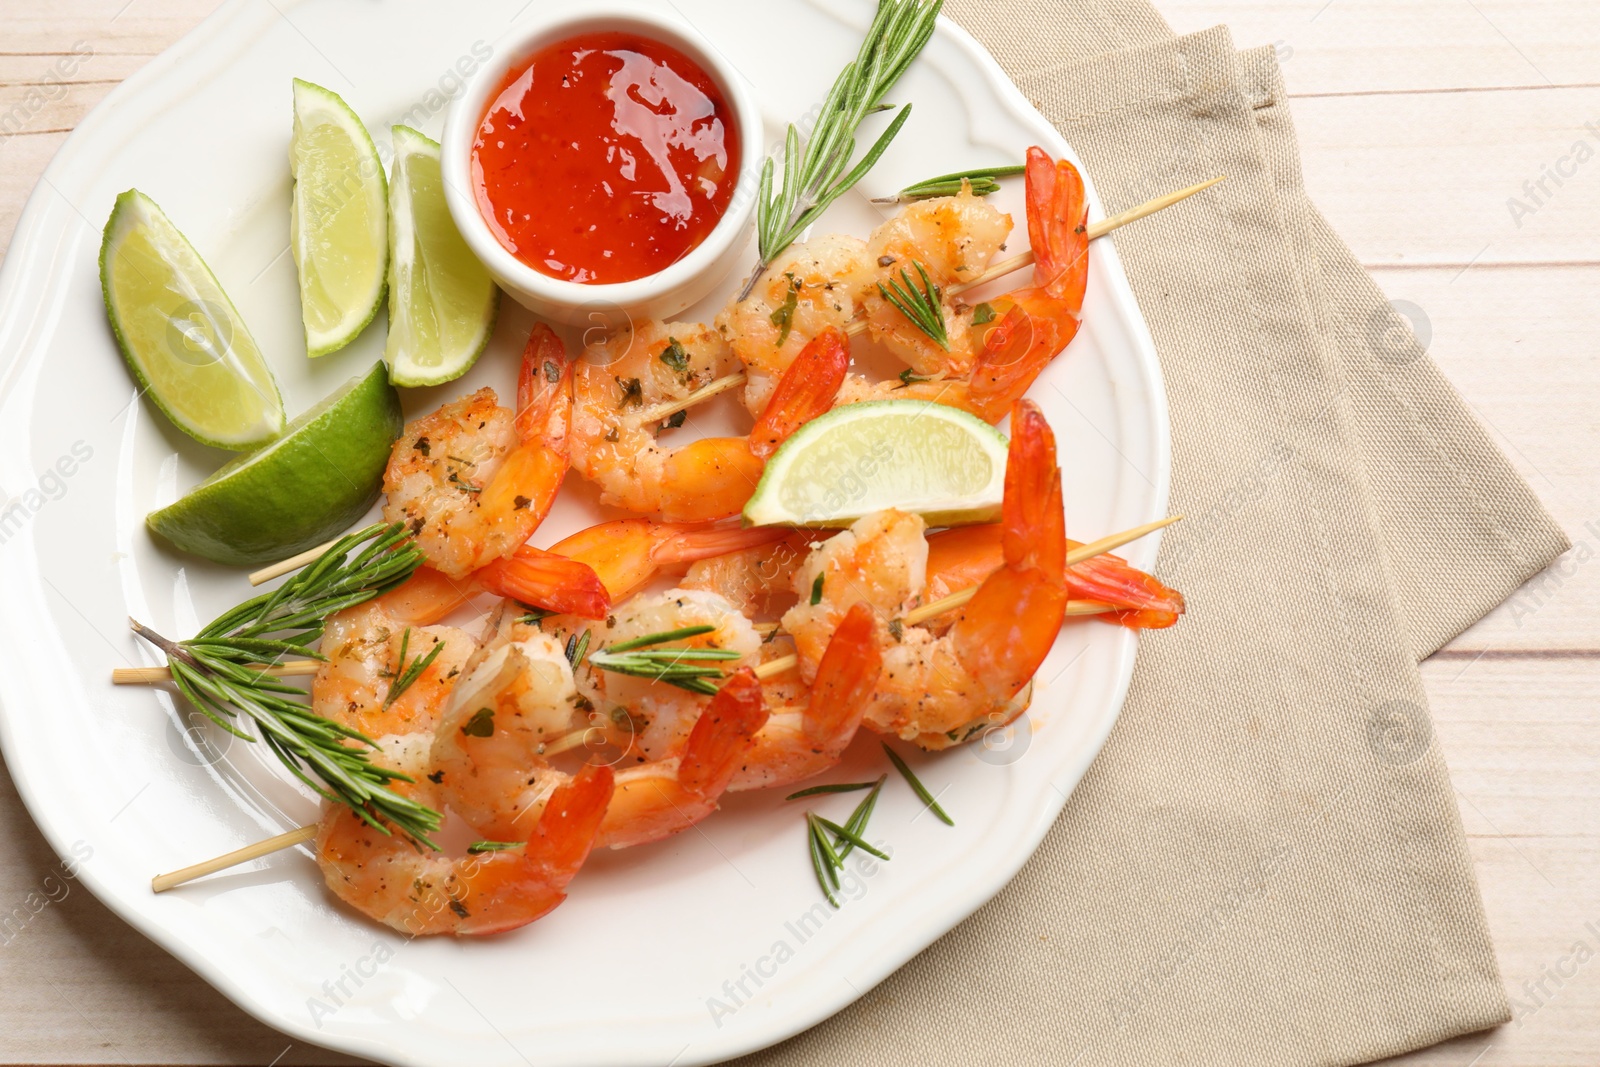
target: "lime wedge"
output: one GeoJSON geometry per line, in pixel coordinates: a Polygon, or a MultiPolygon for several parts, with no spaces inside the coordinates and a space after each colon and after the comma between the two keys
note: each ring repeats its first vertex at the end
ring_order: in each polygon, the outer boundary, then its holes
{"type": "Polygon", "coordinates": [[[235,459],[171,505],[147,516],[147,525],[178,548],[218,563],[243,567],[277,561],[324,542],[346,530],[368,510],[378,495],[392,445],[404,426],[398,394],[388,381],[385,366],[378,362],[366,375],[354,379],[293,421],[282,436],[264,448],[235,459]]]}
{"type": "Polygon", "coordinates": [[[99,264],[106,313],[121,351],[141,387],[176,426],[203,443],[232,451],[258,447],[282,432],[285,415],[277,384],[238,312],[198,253],[150,198],[134,189],[119,195],[104,231],[99,264]]]}
{"type": "Polygon", "coordinates": [[[445,201],[438,144],[409,127],[398,126],[393,129],[394,156],[389,195],[389,228],[391,247],[389,271],[389,334],[385,353],[393,383],[403,386],[431,386],[452,380],[467,372],[488,343],[494,324],[500,294],[486,269],[469,249],[452,220],[445,201]]]}
{"type": "Polygon", "coordinates": [[[319,357],[348,345],[372,321],[384,300],[388,251],[387,192],[381,160],[372,139],[352,109],[336,93],[296,78],[293,83],[294,123],[290,147],[290,164],[293,180],[290,245],[298,272],[303,321],[309,357],[319,357]]]}
{"type": "Polygon", "coordinates": [[[993,521],[1000,515],[1008,442],[994,427],[955,407],[925,401],[890,400],[843,405],[800,427],[768,461],[764,474],[743,512],[745,523],[754,526],[779,524],[816,527],[845,527],[863,515],[891,507],[921,515],[932,525],[954,525],[993,521]]]}

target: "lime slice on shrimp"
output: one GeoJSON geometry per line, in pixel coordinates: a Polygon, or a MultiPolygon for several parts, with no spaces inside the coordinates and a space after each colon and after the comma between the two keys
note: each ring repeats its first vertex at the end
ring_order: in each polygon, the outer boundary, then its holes
{"type": "Polygon", "coordinates": [[[956,525],[994,521],[1000,516],[1008,442],[994,427],[957,408],[928,401],[892,400],[843,405],[802,426],[770,458],[758,486],[742,512],[746,523],[755,526],[780,524],[815,527],[845,527],[868,513],[892,507],[921,515],[932,525],[956,525]]]}
{"type": "Polygon", "coordinates": [[[294,420],[281,437],[259,450],[234,459],[173,504],[147,516],[147,526],[180,549],[219,563],[243,567],[281,560],[345,532],[377,499],[392,445],[404,426],[398,393],[388,382],[385,366],[378,362],[366,375],[356,378],[294,420]]]}
{"type": "Polygon", "coordinates": [[[438,143],[403,125],[393,128],[394,159],[389,192],[389,229],[391,248],[389,271],[389,332],[385,354],[396,386],[432,386],[458,378],[472,366],[489,341],[497,312],[499,291],[484,266],[471,252],[451,218],[445,200],[438,143]]]}
{"type": "Polygon", "coordinates": [[[177,427],[204,444],[242,451],[264,444],[283,431],[285,415],[277,384],[248,328],[200,255],[150,198],[134,189],[119,195],[104,231],[99,264],[106,313],[120,350],[143,391],[177,427]]]}
{"type": "Polygon", "coordinates": [[[348,345],[373,320],[384,300],[388,254],[387,192],[382,163],[372,139],[354,112],[335,92],[296,78],[293,83],[294,126],[290,146],[290,165],[294,182],[291,206],[290,244],[297,270],[308,356],[319,357],[348,345]]]}

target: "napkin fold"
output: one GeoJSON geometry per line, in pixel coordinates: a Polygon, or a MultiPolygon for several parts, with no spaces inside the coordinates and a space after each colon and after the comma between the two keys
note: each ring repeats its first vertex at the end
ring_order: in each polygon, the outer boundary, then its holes
{"type": "Polygon", "coordinates": [[[1228,182],[1113,236],[1159,351],[1172,411],[1173,510],[1189,517],[1165,536],[1156,572],[1185,592],[1191,610],[1178,628],[1144,634],[1132,686],[1116,730],[1033,859],[991,903],[838,1016],[741,1064],[967,1063],[1344,1065],[1390,1056],[1510,1018],[1446,768],[1436,748],[1416,662],[1484,614],[1569,547],[1564,536],[1303,191],[1295,136],[1272,49],[1237,52],[1225,27],[1176,38],[1145,0],[1067,0],[1031,6],[1008,0],[948,0],[945,11],[978,38],[1082,157],[1110,211],[1222,173],[1228,182]]]}

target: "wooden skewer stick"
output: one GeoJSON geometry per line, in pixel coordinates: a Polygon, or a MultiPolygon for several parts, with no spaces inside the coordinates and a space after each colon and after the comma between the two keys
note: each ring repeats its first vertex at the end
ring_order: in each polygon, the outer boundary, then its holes
{"type": "MultiPolygon", "coordinates": [[[[125,685],[136,684],[154,684],[171,680],[170,670],[166,667],[142,667],[138,668],[115,668],[112,673],[113,684],[125,685]]],[[[272,677],[281,678],[315,676],[322,664],[318,660],[291,660],[273,666],[251,665],[272,677]]]]}
{"type": "Polygon", "coordinates": [[[277,851],[311,841],[316,835],[317,825],[311,823],[203,862],[165,874],[159,875],[152,879],[152,891],[160,893],[192,880],[262,857],[277,851]]]}
{"type": "MultiPolygon", "coordinates": [[[[1086,231],[1089,240],[1095,240],[1127,224],[1139,220],[1184,200],[1225,180],[1225,176],[1219,176],[1183,189],[1163,195],[1121,213],[1090,224],[1086,231]]],[[[745,373],[737,372],[713,381],[682,398],[651,407],[640,413],[643,423],[662,420],[745,383],[745,373]]],[[[1031,250],[992,265],[977,277],[947,287],[946,294],[952,297],[1034,264],[1034,256],[1031,250]]],[[[867,329],[866,319],[858,315],[846,326],[846,333],[851,336],[859,335],[867,329]]]]}
{"type": "MultiPolygon", "coordinates": [[[[317,824],[309,824],[215,858],[153,878],[152,889],[159,893],[184,883],[310,840],[316,835],[317,824]]],[[[1108,552],[1179,521],[1183,516],[1175,515],[1104,537],[1069,551],[1065,562],[1070,566],[1108,552]]],[[[973,586],[907,613],[903,621],[913,625],[966,604],[975,596],[978,586],[973,586]]],[[[761,680],[777,676],[798,666],[798,656],[790,655],[773,659],[754,668],[753,673],[761,680]]],[[[545,755],[554,755],[583,745],[591,729],[586,727],[569,733],[547,744],[543,751],[545,755]]],[[[1112,605],[1091,601],[1068,601],[1068,616],[1087,616],[1121,610],[1112,605]]]]}
{"type": "Polygon", "coordinates": [[[337,543],[337,539],[306,550],[294,556],[249,574],[248,579],[252,586],[258,586],[266,582],[312,563],[330,549],[337,543]]]}

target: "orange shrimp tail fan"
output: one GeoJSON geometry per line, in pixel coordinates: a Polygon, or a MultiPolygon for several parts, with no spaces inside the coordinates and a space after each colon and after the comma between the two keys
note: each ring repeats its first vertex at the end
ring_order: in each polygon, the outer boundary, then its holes
{"type": "Polygon", "coordinates": [[[518,548],[511,556],[492,562],[477,572],[476,579],[493,594],[517,600],[534,607],[562,614],[571,614],[590,619],[604,619],[610,610],[610,597],[598,574],[586,563],[525,545],[518,548]]]}
{"type": "Polygon", "coordinates": [[[1087,198],[1083,179],[1075,166],[1066,160],[1055,161],[1041,148],[1034,146],[1027,151],[1025,178],[1029,239],[1035,258],[1035,276],[1038,284],[1052,296],[1066,302],[1074,314],[1081,312],[1088,271],[1087,198]]]}

